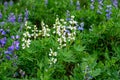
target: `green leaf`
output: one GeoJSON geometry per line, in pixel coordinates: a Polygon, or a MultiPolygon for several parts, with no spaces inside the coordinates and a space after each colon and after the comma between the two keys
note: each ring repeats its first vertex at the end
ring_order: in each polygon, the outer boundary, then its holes
{"type": "Polygon", "coordinates": [[[92,72],[92,76],[94,77],[100,75],[101,71],[101,69],[97,68],[99,69],[97,69],[93,71],[92,72]]]}

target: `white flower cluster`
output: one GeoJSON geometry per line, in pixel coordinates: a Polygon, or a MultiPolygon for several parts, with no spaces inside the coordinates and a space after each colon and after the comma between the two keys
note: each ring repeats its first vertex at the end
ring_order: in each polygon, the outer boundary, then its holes
{"type": "Polygon", "coordinates": [[[41,33],[43,37],[49,37],[50,35],[50,28],[49,30],[48,25],[45,25],[45,23],[43,21],[41,22],[42,30],[39,31],[39,36],[41,33]]]}
{"type": "Polygon", "coordinates": [[[48,25],[45,25],[43,21],[41,22],[42,30],[38,30],[35,24],[33,30],[29,25],[28,27],[28,23],[26,20],[25,24],[26,30],[23,34],[24,37],[22,39],[23,42],[22,47],[24,49],[27,47],[29,47],[31,40],[29,39],[33,37],[35,40],[38,36],[42,35],[41,36],[45,37],[49,37],[50,35],[50,28],[49,30],[48,25]],[[31,35],[29,32],[29,31],[33,33],[31,35]]]}
{"type": "Polygon", "coordinates": [[[74,41],[76,36],[76,28],[77,30],[76,25],[78,23],[74,20],[74,16],[71,16],[71,19],[68,24],[64,19],[60,19],[60,21],[57,17],[55,24],[52,26],[54,26],[53,29],[54,29],[53,34],[56,34],[58,37],[57,41],[59,42],[59,45],[58,49],[62,48],[66,46],[67,41],[70,42],[70,41],[74,41]]]}
{"type": "Polygon", "coordinates": [[[29,47],[31,40],[30,41],[31,35],[29,32],[29,31],[31,28],[31,27],[27,25],[27,21],[25,22],[26,32],[24,33],[23,34],[24,37],[22,38],[23,44],[22,45],[22,49],[26,49],[24,48],[29,47]]]}
{"type": "Polygon", "coordinates": [[[34,37],[35,40],[38,36],[38,30],[36,26],[37,25],[34,25],[34,29],[32,30],[33,34],[32,32],[31,36],[34,37]]]}
{"type": "Polygon", "coordinates": [[[38,30],[35,24],[34,26],[34,30],[33,28],[31,36],[34,37],[35,40],[38,36],[49,37],[50,35],[50,28],[49,30],[48,25],[45,25],[45,23],[43,21],[41,22],[42,30],[38,30]]]}
{"type": "Polygon", "coordinates": [[[58,52],[53,52],[53,50],[51,48],[50,51],[49,55],[50,59],[49,58],[50,65],[55,64],[57,61],[57,57],[56,59],[57,53],[58,52]]]}
{"type": "Polygon", "coordinates": [[[68,36],[68,41],[69,41],[73,40],[74,42],[76,35],[77,25],[77,21],[74,20],[74,16],[71,16],[71,20],[69,21],[70,25],[67,27],[71,32],[68,36]]]}

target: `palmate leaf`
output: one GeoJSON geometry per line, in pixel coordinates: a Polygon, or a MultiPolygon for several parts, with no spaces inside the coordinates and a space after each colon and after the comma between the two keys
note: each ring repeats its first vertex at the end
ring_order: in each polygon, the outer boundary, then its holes
{"type": "Polygon", "coordinates": [[[106,61],[105,64],[106,69],[111,67],[115,65],[115,64],[119,59],[116,57],[112,57],[111,59],[106,61]]]}
{"type": "Polygon", "coordinates": [[[101,74],[102,70],[99,68],[94,70],[93,70],[91,75],[93,76],[91,77],[95,77],[101,74]]]}
{"type": "Polygon", "coordinates": [[[74,45],[73,47],[76,52],[81,52],[85,50],[85,47],[77,44],[78,45],[74,45]]]}
{"type": "MultiPolygon", "coordinates": [[[[120,58],[120,46],[116,47],[113,47],[114,50],[119,60],[120,58]]],[[[119,45],[119,42],[117,42],[116,45],[119,45]]]]}
{"type": "Polygon", "coordinates": [[[62,61],[69,62],[76,62],[76,59],[74,53],[73,55],[74,52],[70,50],[69,51],[66,49],[62,50],[61,50],[59,54],[60,54],[60,59],[62,59],[62,61]]]}
{"type": "Polygon", "coordinates": [[[66,62],[76,62],[75,57],[73,54],[65,53],[63,61],[64,60],[66,62]]]}

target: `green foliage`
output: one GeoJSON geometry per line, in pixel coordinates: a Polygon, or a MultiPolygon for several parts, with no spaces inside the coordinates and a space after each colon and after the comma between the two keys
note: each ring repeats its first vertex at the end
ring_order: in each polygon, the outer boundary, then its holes
{"type": "MultiPolygon", "coordinates": [[[[29,11],[29,15],[28,24],[31,28],[30,32],[28,29],[28,32],[32,35],[33,25],[36,25],[38,29],[37,33],[39,34],[35,40],[33,36],[30,37],[30,44],[28,48],[22,49],[23,40],[21,39],[24,38],[23,32],[27,32],[25,24],[24,23],[26,22],[21,23],[17,23],[13,24],[6,22],[4,26],[0,26],[0,28],[6,29],[9,28],[10,30],[10,34],[5,37],[9,37],[8,40],[6,47],[4,49],[0,47],[0,51],[5,52],[3,51],[7,49],[7,46],[11,45],[12,40],[11,42],[10,36],[16,34],[20,35],[20,46],[21,44],[19,51],[14,52],[18,55],[18,60],[6,60],[6,58],[2,61],[1,54],[0,52],[0,80],[119,80],[120,78],[120,25],[120,9],[112,6],[112,12],[111,17],[108,21],[106,18],[106,12],[105,12],[107,4],[111,4],[111,2],[104,1],[103,11],[102,15],[97,13],[98,7],[98,2],[96,1],[94,10],[89,9],[90,1],[88,0],[79,0],[81,2],[80,5],[81,9],[80,10],[76,10],[76,2],[77,0],[73,0],[73,5],[70,5],[70,0],[49,0],[47,5],[45,5],[45,1],[43,0],[31,0],[27,1],[23,0],[20,0],[17,2],[4,13],[6,13],[0,21],[4,21],[8,16],[10,12],[14,12],[16,16],[20,13],[24,14],[26,7],[29,11]],[[76,30],[75,35],[75,40],[65,41],[61,43],[66,45],[59,49],[58,48],[60,45],[58,41],[58,40],[60,36],[56,34],[53,34],[54,30],[53,28],[54,26],[56,18],[61,18],[66,20],[66,11],[68,10],[70,11],[70,15],[74,15],[78,25],[82,22],[84,22],[84,30],[76,30]],[[50,36],[41,36],[45,33],[41,32],[44,29],[41,25],[42,20],[43,21],[47,24],[50,29],[50,36]],[[21,25],[22,24],[23,28],[19,30],[21,25]],[[21,75],[25,72],[24,76],[21,75]],[[14,64],[15,62],[16,66],[12,64],[14,64]],[[53,55],[54,52],[54,57],[53,55]]],[[[56,26],[65,27],[70,24],[69,21],[65,21],[68,22],[64,25],[61,20],[60,23],[56,26]]],[[[4,11],[4,7],[5,6],[1,5],[0,8],[3,13],[4,11]]],[[[76,26],[75,24],[72,24],[72,26],[76,26]]],[[[2,37],[0,33],[0,35],[0,40],[2,37]]],[[[66,38],[69,35],[65,35],[66,38]]],[[[44,30],[47,34],[47,31],[44,30]]],[[[64,28],[59,28],[62,29],[64,28]]]]}

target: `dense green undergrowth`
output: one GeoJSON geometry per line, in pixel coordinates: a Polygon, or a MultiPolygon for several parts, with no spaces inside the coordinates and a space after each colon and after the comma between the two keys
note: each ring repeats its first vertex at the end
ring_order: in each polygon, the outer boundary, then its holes
{"type": "MultiPolygon", "coordinates": [[[[31,0],[27,1],[23,0],[19,0],[13,3],[15,4],[10,4],[6,6],[3,1],[0,5],[0,80],[119,80],[120,78],[120,20],[120,8],[119,10],[120,2],[117,7],[111,1],[107,1],[98,0],[100,1],[84,0],[85,1],[80,0],[55,0],[57,1],[49,0],[35,0],[31,0]],[[89,6],[91,5],[95,8],[89,6]],[[74,1],[72,2],[69,1],[74,1]],[[80,5],[79,2],[80,1],[80,5]]],[[[13,1],[11,0],[8,2],[13,1]]]]}

